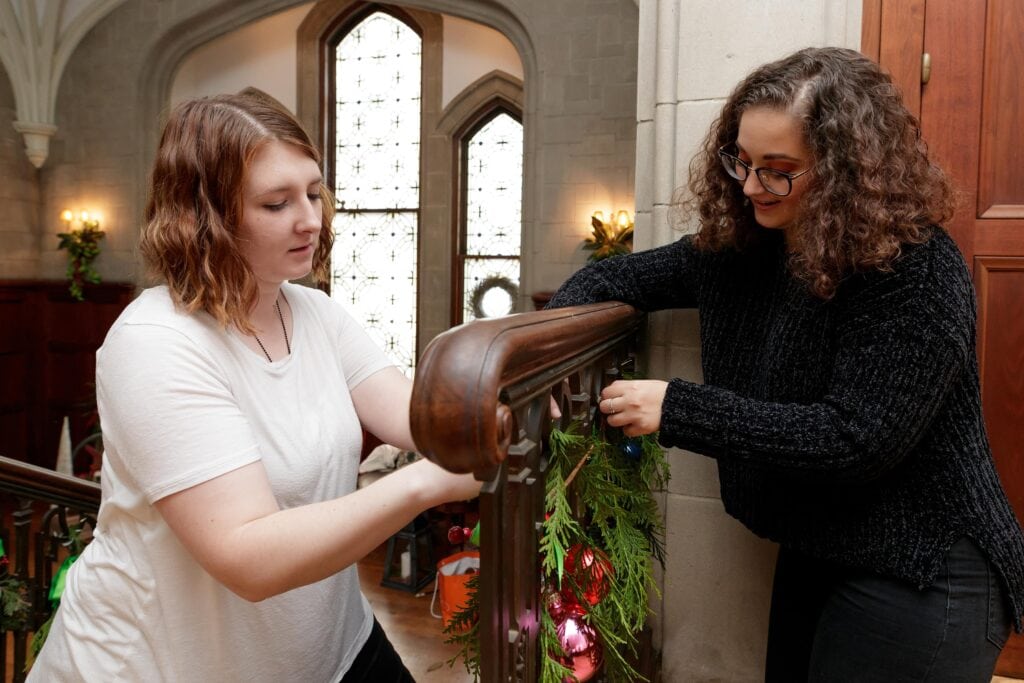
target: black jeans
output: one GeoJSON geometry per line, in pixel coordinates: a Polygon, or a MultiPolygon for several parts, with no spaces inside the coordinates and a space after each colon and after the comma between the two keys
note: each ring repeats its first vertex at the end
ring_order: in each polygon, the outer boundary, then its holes
{"type": "Polygon", "coordinates": [[[374,618],[373,628],[367,641],[361,649],[349,670],[339,683],[416,683],[391,644],[378,621],[374,618]]]}
{"type": "Polygon", "coordinates": [[[843,567],[785,549],[780,550],[773,589],[765,680],[770,683],[933,682],[989,683],[997,658],[1009,635],[1012,617],[994,568],[971,539],[963,538],[952,546],[934,583],[922,591],[903,581],[843,567]]]}

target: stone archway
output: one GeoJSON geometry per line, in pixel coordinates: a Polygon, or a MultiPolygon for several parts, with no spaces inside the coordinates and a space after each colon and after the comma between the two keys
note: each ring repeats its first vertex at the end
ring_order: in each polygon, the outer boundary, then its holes
{"type": "MultiPolygon", "coordinates": [[[[140,95],[139,139],[144,142],[136,176],[145,178],[152,163],[159,127],[152,124],[163,119],[175,70],[189,52],[212,39],[252,22],[302,3],[293,0],[264,0],[239,7],[232,3],[221,3],[217,6],[195,12],[166,31],[154,44],[143,61],[138,91],[140,95]]],[[[524,254],[533,253],[537,221],[537,205],[541,183],[537,169],[540,139],[533,131],[537,116],[537,104],[540,100],[538,59],[534,40],[517,10],[489,0],[413,0],[406,2],[383,1],[377,4],[451,15],[488,26],[502,33],[516,47],[523,69],[524,176],[522,218],[522,249],[524,254]]],[[[319,35],[333,24],[339,15],[359,3],[355,0],[321,0],[310,11],[303,23],[298,36],[297,115],[307,129],[316,134],[320,131],[320,74],[319,35]]],[[[533,282],[530,259],[524,259],[522,277],[524,284],[533,282]]],[[[447,328],[447,324],[438,321],[426,333],[435,334],[447,328]]],[[[526,308],[530,301],[523,287],[519,309],[526,308]]]]}

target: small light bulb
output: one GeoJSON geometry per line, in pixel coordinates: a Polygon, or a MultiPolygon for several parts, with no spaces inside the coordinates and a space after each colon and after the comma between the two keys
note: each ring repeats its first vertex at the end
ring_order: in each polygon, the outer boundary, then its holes
{"type": "Polygon", "coordinates": [[[90,215],[88,211],[84,210],[80,212],[80,219],[82,222],[86,222],[90,219],[90,215]]]}
{"type": "Polygon", "coordinates": [[[624,210],[620,210],[617,215],[617,222],[619,227],[623,229],[629,226],[630,222],[630,218],[628,212],[624,210]]]}
{"type": "Polygon", "coordinates": [[[593,213],[592,217],[599,221],[599,222],[604,223],[604,216],[603,211],[598,210],[593,213]]]}

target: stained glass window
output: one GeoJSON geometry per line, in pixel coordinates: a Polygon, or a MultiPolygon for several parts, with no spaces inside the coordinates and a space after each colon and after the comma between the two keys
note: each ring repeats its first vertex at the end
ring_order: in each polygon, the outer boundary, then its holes
{"type": "Polygon", "coordinates": [[[500,316],[511,312],[516,302],[520,278],[520,260],[523,138],[521,123],[508,113],[500,111],[467,137],[463,143],[464,182],[463,207],[465,222],[460,248],[462,280],[463,320],[500,316]]]}
{"type": "Polygon", "coordinates": [[[337,214],[334,223],[336,239],[332,256],[332,296],[343,300],[375,341],[383,347],[399,367],[411,373],[416,360],[416,272],[419,198],[421,95],[421,38],[409,26],[386,12],[371,13],[342,38],[335,51],[335,107],[334,170],[337,214]]]}

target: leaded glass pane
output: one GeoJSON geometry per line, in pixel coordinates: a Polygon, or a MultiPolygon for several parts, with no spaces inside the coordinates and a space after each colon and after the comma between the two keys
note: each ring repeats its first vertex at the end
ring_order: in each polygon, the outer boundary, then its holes
{"type": "Polygon", "coordinates": [[[332,253],[332,297],[343,300],[352,314],[400,368],[410,374],[415,365],[416,303],[417,212],[392,212],[338,213],[333,221],[336,237],[332,253]]]}
{"type": "Polygon", "coordinates": [[[518,258],[479,258],[467,257],[464,261],[463,298],[464,302],[463,319],[467,322],[478,318],[502,316],[511,313],[516,303],[520,276],[520,264],[518,258]]]}
{"type": "Polygon", "coordinates": [[[383,12],[377,12],[365,19],[340,42],[336,50],[335,191],[339,204],[348,209],[373,208],[416,208],[419,203],[419,175],[421,104],[421,39],[414,31],[397,19],[383,12]]]}
{"type": "Polygon", "coordinates": [[[411,373],[416,360],[416,272],[419,194],[421,39],[413,30],[389,14],[377,11],[366,18],[343,38],[336,49],[335,134],[335,191],[339,209],[334,224],[336,239],[332,257],[332,296],[346,302],[351,312],[373,338],[403,370],[411,373]]]}
{"type": "Polygon", "coordinates": [[[493,255],[512,256],[520,254],[521,231],[522,172],[523,137],[521,124],[508,114],[502,113],[493,118],[468,140],[466,154],[467,183],[466,194],[466,233],[465,254],[470,255],[493,255]]]}

